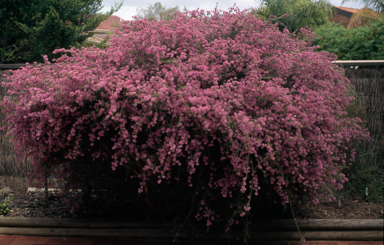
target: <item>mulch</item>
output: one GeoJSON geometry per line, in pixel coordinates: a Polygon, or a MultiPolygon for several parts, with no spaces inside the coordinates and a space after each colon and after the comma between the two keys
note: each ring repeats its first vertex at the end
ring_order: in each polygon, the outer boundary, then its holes
{"type": "Polygon", "coordinates": [[[102,218],[117,219],[122,217],[128,211],[125,207],[125,200],[116,202],[115,197],[107,197],[104,192],[94,192],[91,196],[91,201],[89,206],[85,212],[74,212],[65,204],[65,200],[69,197],[73,197],[73,193],[67,194],[63,196],[58,191],[48,192],[48,199],[46,199],[44,192],[40,191],[30,192],[24,194],[18,193],[14,193],[9,202],[9,212],[2,216],[7,217],[28,217],[63,218],[102,218]]]}
{"type": "MultiPolygon", "coordinates": [[[[65,207],[63,199],[58,192],[49,192],[48,201],[48,206],[46,206],[45,196],[43,192],[31,192],[24,194],[14,193],[9,203],[9,207],[10,211],[3,217],[37,217],[60,218],[76,218],[80,216],[96,218],[122,218],[122,213],[127,211],[123,202],[119,201],[117,206],[116,201],[111,198],[97,199],[98,194],[96,192],[92,197],[91,204],[88,209],[86,214],[73,213],[70,209],[65,207]]],[[[379,203],[351,200],[341,200],[341,206],[338,206],[336,202],[324,202],[317,205],[309,205],[305,217],[307,219],[379,219],[384,209],[384,203],[379,203]]]]}
{"type": "Polygon", "coordinates": [[[354,200],[343,200],[342,198],[340,207],[336,202],[324,202],[317,205],[310,205],[308,211],[308,215],[304,218],[311,219],[378,219],[383,216],[384,207],[384,203],[379,203],[362,201],[354,200]]]}
{"type": "Polygon", "coordinates": [[[48,206],[46,206],[45,198],[42,192],[30,192],[26,194],[21,194],[17,193],[13,194],[9,202],[9,212],[1,216],[8,217],[36,217],[59,218],[68,218],[73,216],[69,209],[64,206],[61,198],[58,193],[50,192],[48,199],[48,206]]]}

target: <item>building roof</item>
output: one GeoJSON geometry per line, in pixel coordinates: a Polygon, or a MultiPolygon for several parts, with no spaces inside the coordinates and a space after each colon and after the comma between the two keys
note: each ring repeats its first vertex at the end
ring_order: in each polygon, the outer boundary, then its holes
{"type": "Polygon", "coordinates": [[[352,8],[337,6],[333,6],[337,9],[339,9],[344,11],[349,12],[353,14],[359,11],[361,9],[352,8]]]}
{"type": "Polygon", "coordinates": [[[117,16],[113,15],[109,17],[109,18],[102,22],[100,24],[96,29],[97,30],[111,30],[115,28],[118,25],[122,23],[123,23],[124,20],[117,16]]]}

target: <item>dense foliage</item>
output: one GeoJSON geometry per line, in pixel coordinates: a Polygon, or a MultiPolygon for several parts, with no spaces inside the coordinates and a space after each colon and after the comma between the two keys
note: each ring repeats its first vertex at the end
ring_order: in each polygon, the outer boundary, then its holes
{"type": "MultiPolygon", "coordinates": [[[[109,182],[108,176],[120,173],[127,191],[137,191],[153,207],[151,197],[160,191],[165,203],[176,197],[187,209],[186,217],[194,216],[209,226],[214,222],[226,221],[229,227],[248,214],[257,212],[253,205],[254,200],[265,200],[266,195],[272,196],[283,205],[309,198],[316,204],[323,198],[332,198],[333,188],[341,188],[346,179],[340,171],[342,166],[353,161],[353,153],[346,154],[353,140],[367,137],[356,119],[347,118],[345,110],[352,98],[349,94],[350,85],[341,69],[331,63],[334,57],[325,52],[315,52],[310,43],[296,39],[287,31],[281,32],[276,25],[258,20],[253,16],[234,8],[220,16],[218,12],[193,11],[186,14],[180,14],[168,21],[134,20],[122,25],[111,39],[112,45],[103,50],[92,48],[61,50],[55,51],[68,53],[49,65],[31,65],[12,73],[7,84],[11,97],[2,102],[3,112],[7,114],[5,128],[12,139],[19,155],[26,154],[33,159],[34,177],[41,178],[52,172],[66,180],[69,187],[75,188],[109,182]]],[[[301,33],[309,38],[312,34],[306,29],[301,33]]]]}
{"type": "Polygon", "coordinates": [[[108,12],[104,14],[100,13],[102,7],[102,0],[81,0],[79,1],[69,0],[0,0],[0,43],[1,63],[34,62],[43,62],[42,55],[48,55],[51,59],[53,56],[52,51],[58,48],[71,48],[72,46],[79,47],[88,37],[92,35],[89,31],[93,30],[104,20],[121,7],[121,4],[117,5],[108,12]]]}
{"type": "Polygon", "coordinates": [[[343,60],[373,60],[384,59],[384,18],[372,23],[368,26],[346,29],[341,25],[334,24],[329,26],[323,26],[315,30],[315,32],[319,37],[313,40],[313,45],[318,45],[320,51],[327,51],[336,54],[338,59],[343,60]]]}
{"type": "Polygon", "coordinates": [[[277,23],[281,23],[280,29],[287,28],[291,32],[295,32],[304,27],[316,28],[325,24],[329,24],[329,20],[333,15],[334,10],[332,5],[326,0],[313,1],[311,0],[263,0],[260,8],[256,9],[252,9],[251,13],[258,17],[260,17],[265,20],[271,20],[277,23]]]}

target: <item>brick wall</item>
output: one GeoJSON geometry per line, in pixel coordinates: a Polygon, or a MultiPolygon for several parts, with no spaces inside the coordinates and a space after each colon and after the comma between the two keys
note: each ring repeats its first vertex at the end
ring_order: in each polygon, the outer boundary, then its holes
{"type": "Polygon", "coordinates": [[[332,19],[331,21],[333,22],[342,24],[346,29],[350,20],[350,17],[344,16],[346,15],[336,14],[332,19]]]}

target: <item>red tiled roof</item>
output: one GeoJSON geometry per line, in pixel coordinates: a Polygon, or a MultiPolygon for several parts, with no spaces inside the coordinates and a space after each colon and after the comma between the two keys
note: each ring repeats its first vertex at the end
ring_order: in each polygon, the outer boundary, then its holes
{"type": "Polygon", "coordinates": [[[339,6],[335,6],[335,8],[343,10],[349,12],[353,14],[359,11],[360,11],[360,9],[352,8],[343,7],[339,6]]]}
{"type": "Polygon", "coordinates": [[[123,21],[120,17],[113,15],[109,17],[109,18],[102,22],[100,24],[96,29],[97,30],[111,30],[117,26],[115,25],[117,25],[123,22],[123,21]]]}

